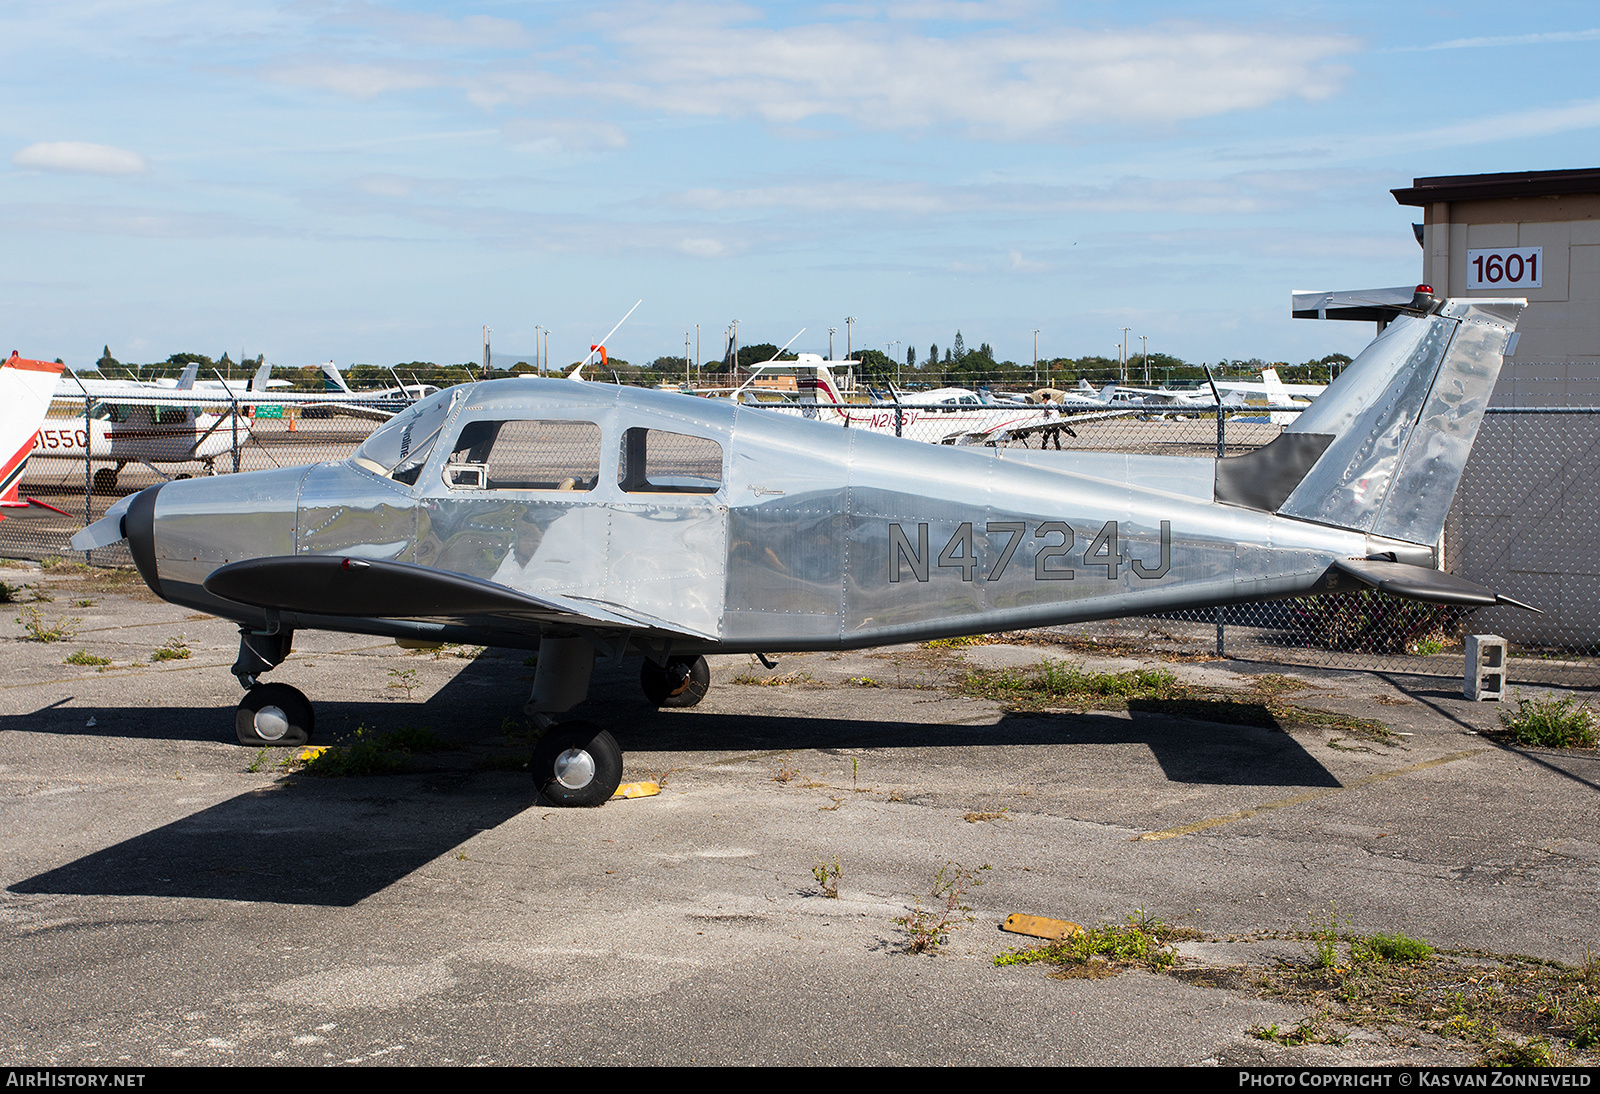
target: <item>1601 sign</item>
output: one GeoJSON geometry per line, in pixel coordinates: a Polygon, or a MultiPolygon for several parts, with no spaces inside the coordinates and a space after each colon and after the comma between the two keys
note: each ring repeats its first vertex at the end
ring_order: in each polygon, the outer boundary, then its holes
{"type": "Polygon", "coordinates": [[[1542,246],[1525,248],[1469,249],[1467,253],[1468,274],[1467,289],[1508,288],[1542,288],[1542,246]]]}

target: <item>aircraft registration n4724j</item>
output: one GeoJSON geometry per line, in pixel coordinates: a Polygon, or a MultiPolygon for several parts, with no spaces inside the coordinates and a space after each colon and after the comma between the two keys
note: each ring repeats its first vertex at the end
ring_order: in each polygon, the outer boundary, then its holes
{"type": "Polygon", "coordinates": [[[292,686],[259,679],[289,656],[293,633],[304,628],[539,650],[537,675],[526,709],[545,730],[535,754],[535,780],[555,803],[598,805],[615,791],[622,757],[609,732],[589,722],[553,720],[585,699],[595,656],[641,656],[643,690],[657,705],[692,706],[710,682],[704,654],[846,649],[1376,586],[1401,595],[1470,606],[1508,602],[1491,590],[1439,570],[1436,544],[1523,300],[1441,300],[1421,290],[1315,404],[1261,450],[1224,459],[929,445],[669,392],[525,377],[448,388],[395,416],[344,462],[160,484],[125,500],[73,540],[80,551],[126,538],[141,575],[162,598],[237,621],[242,641],[233,672],[248,690],[234,721],[241,743],[301,743],[314,729],[313,705],[292,686]]]}

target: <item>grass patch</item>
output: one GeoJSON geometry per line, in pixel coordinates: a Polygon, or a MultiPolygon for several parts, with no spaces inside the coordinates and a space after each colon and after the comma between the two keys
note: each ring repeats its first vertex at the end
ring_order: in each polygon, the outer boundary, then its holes
{"type": "Polygon", "coordinates": [[[1256,678],[1248,690],[1231,690],[1183,683],[1168,669],[1140,669],[1114,673],[1090,672],[1063,662],[1047,660],[1030,670],[970,670],[955,686],[963,694],[1002,702],[1010,713],[1068,709],[1079,712],[1128,710],[1215,723],[1287,730],[1312,729],[1344,733],[1350,737],[1392,745],[1400,742],[1387,725],[1378,721],[1332,711],[1300,706],[1288,701],[1287,694],[1311,686],[1291,677],[1271,673],[1256,678]]]}
{"type": "Polygon", "coordinates": [[[1176,928],[1138,912],[1129,916],[1125,924],[1101,924],[1044,945],[1009,951],[993,958],[997,966],[1043,963],[1053,966],[1051,976],[1062,979],[1098,979],[1113,975],[1127,968],[1141,968],[1162,972],[1174,967],[1177,957],[1171,943],[1183,938],[1195,937],[1196,932],[1189,928],[1176,928]]]}
{"type": "Polygon", "coordinates": [[[1580,703],[1573,697],[1523,697],[1519,690],[1515,699],[1516,711],[1502,710],[1499,718],[1509,736],[1520,744],[1558,748],[1594,748],[1597,742],[1596,719],[1587,702],[1580,703]]]}
{"type": "Polygon", "coordinates": [[[81,649],[65,658],[63,663],[73,665],[102,667],[112,664],[112,659],[98,656],[86,650],[81,649]]]}
{"type": "Polygon", "coordinates": [[[751,671],[746,671],[732,678],[732,683],[751,686],[774,687],[813,683],[813,677],[809,672],[801,671],[763,676],[751,671]]]}
{"type": "Polygon", "coordinates": [[[377,734],[362,725],[346,743],[319,749],[306,749],[293,761],[304,774],[322,777],[345,777],[402,773],[410,770],[413,752],[436,751],[454,746],[438,738],[431,730],[420,727],[405,727],[386,734],[377,734]]]}
{"type": "Polygon", "coordinates": [[[960,687],[965,694],[1002,701],[1015,711],[1065,707],[1084,709],[1126,709],[1131,699],[1186,699],[1196,690],[1181,684],[1169,669],[1135,670],[1117,673],[1091,673],[1064,662],[1047,660],[1028,670],[997,670],[975,669],[968,672],[960,687]]]}
{"type": "Polygon", "coordinates": [[[150,662],[160,662],[176,660],[189,659],[193,654],[182,637],[173,637],[154,651],[150,658],[150,662]]]}
{"type": "Polygon", "coordinates": [[[1308,1016],[1292,1026],[1267,1025],[1251,1028],[1251,1036],[1288,1046],[1343,1043],[1349,1031],[1360,1029],[1385,1039],[1397,1049],[1416,1045],[1421,1034],[1469,1054],[1481,1065],[1523,1067],[1594,1065],[1600,1055],[1600,956],[1591,955],[1582,965],[1474,950],[1445,950],[1400,932],[1355,933],[1330,909],[1327,919],[1303,930],[1284,933],[1264,932],[1224,940],[1230,942],[1290,938],[1310,944],[1304,962],[1277,960],[1268,965],[1221,967],[1179,962],[1174,943],[1184,939],[1215,941],[1190,928],[1173,927],[1137,912],[1123,924],[1102,924],[1070,938],[996,955],[995,965],[1044,964],[1052,977],[1098,979],[1136,967],[1202,987],[1245,991],[1302,1008],[1308,1016]]]}
{"type": "Polygon", "coordinates": [[[992,644],[1003,643],[1007,640],[1003,635],[980,634],[932,640],[922,643],[921,647],[925,649],[953,649],[992,644]]]}

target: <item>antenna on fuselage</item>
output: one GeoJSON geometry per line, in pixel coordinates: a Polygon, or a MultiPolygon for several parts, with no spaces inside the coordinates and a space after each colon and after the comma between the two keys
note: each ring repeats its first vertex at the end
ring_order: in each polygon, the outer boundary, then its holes
{"type": "Polygon", "coordinates": [[[753,369],[751,376],[732,393],[729,398],[736,400],[740,393],[753,382],[763,369],[774,362],[796,340],[804,333],[806,328],[801,328],[799,332],[794,336],[770,358],[753,369]]]}
{"type": "Polygon", "coordinates": [[[596,351],[602,350],[610,338],[642,303],[642,298],[635,304],[600,341],[593,345],[588,355],[581,361],[568,373],[566,378],[570,380],[583,381],[581,371],[592,359],[596,351]]]}

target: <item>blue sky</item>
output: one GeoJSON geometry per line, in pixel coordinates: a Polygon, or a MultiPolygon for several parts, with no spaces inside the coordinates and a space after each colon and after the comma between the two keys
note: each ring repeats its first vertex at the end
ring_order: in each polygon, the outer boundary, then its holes
{"type": "Polygon", "coordinates": [[[121,360],[151,361],[179,351],[264,353],[277,364],[473,360],[486,323],[499,349],[528,351],[544,325],[554,362],[577,359],[640,297],[645,302],[609,345],[634,362],[678,352],[698,322],[704,357],[718,355],[729,320],[740,319],[741,339],[827,350],[827,329],[854,315],[855,344],[891,349],[989,341],[1003,359],[1053,355],[1110,354],[1122,337],[1192,360],[1256,356],[1295,361],[1364,345],[1367,326],[1289,320],[1290,290],[1406,284],[1421,274],[1410,210],[1388,193],[1421,175],[1600,166],[1600,11],[1580,3],[1403,5],[1369,3],[1069,4],[935,0],[889,4],[157,2],[69,2],[0,8],[0,310],[7,349],[87,365],[106,343],[121,360]]]}

